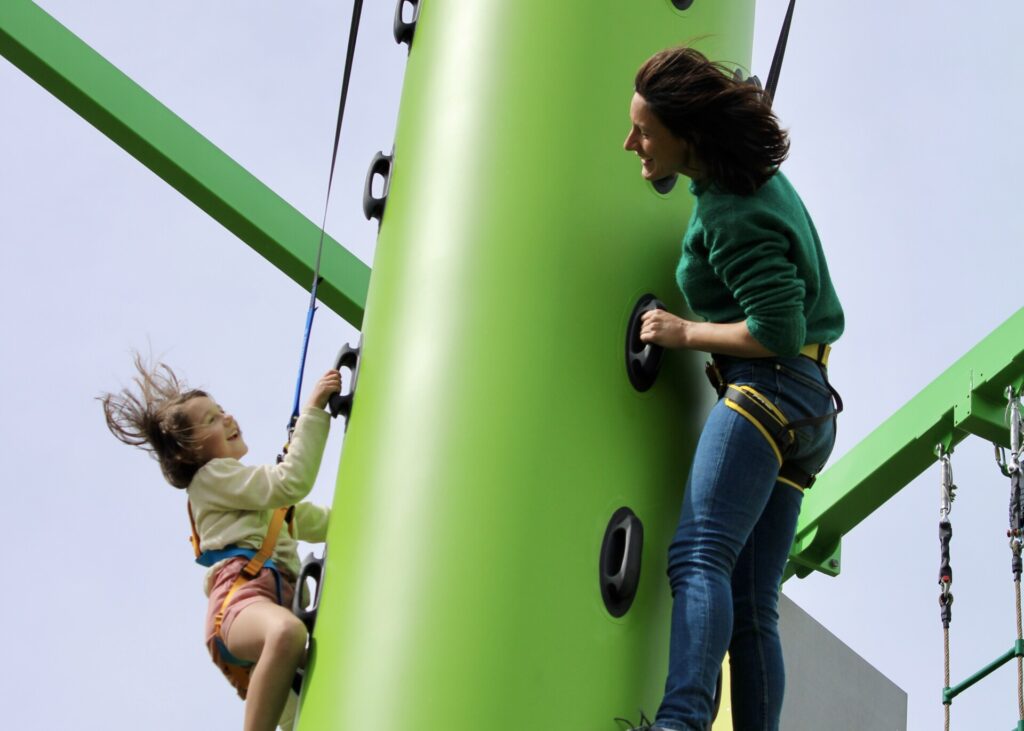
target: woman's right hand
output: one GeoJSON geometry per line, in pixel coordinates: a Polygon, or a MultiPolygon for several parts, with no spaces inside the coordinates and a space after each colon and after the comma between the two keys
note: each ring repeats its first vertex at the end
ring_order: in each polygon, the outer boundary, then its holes
{"type": "Polygon", "coordinates": [[[317,382],[308,401],[308,405],[319,409],[323,409],[329,401],[331,395],[340,392],[341,388],[341,375],[339,370],[331,369],[326,372],[317,382]]]}

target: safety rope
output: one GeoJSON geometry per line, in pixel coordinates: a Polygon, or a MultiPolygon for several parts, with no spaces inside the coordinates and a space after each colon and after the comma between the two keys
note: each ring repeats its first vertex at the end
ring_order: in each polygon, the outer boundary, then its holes
{"type": "MultiPolygon", "coordinates": [[[[944,639],[944,687],[950,688],[950,670],[949,647],[949,631],[948,627],[944,627],[943,631],[944,639]]],[[[944,727],[945,731],[950,731],[950,703],[946,702],[944,705],[944,727]]]]}
{"type": "MultiPolygon", "coordinates": [[[[943,627],[944,647],[944,689],[950,689],[950,663],[949,628],[951,621],[951,610],[954,598],[951,589],[953,578],[953,573],[950,562],[950,544],[952,536],[952,527],[949,517],[955,496],[956,486],[953,481],[953,475],[950,454],[943,445],[939,445],[936,449],[941,465],[940,519],[939,524],[940,554],[939,583],[941,589],[939,597],[940,615],[943,627]]],[[[946,731],[950,729],[950,708],[951,700],[944,700],[944,715],[946,731]]]]}
{"type": "MultiPolygon", "coordinates": [[[[1024,667],[1022,667],[1022,659],[1019,655],[1016,659],[1017,663],[1018,683],[1018,707],[1019,721],[1024,721],[1024,667]]],[[[1024,638],[1022,631],[1021,585],[1019,578],[1014,581],[1015,587],[1016,623],[1017,640],[1024,638]]]]}
{"type": "MultiPolygon", "coordinates": [[[[306,359],[314,314],[316,309],[317,291],[320,280],[319,272],[325,235],[326,220],[338,153],[343,120],[355,50],[362,5],[362,0],[354,0],[352,15],[335,132],[333,148],[321,227],[311,289],[311,295],[307,312],[298,375],[294,395],[293,406],[287,429],[289,442],[299,415],[301,392],[306,359]]],[[[287,452],[288,442],[283,451],[287,452]]]]}
{"type": "Polygon", "coordinates": [[[773,102],[775,95],[781,71],[795,7],[795,0],[790,1],[774,54],[764,92],[770,105],[773,102]]]}

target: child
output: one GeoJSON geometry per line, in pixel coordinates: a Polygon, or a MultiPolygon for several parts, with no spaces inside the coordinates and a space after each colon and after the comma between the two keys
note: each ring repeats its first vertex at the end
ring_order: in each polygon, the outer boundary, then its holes
{"type": "Polygon", "coordinates": [[[246,702],[244,731],[272,731],[280,718],[282,728],[291,728],[293,707],[282,717],[296,669],[304,663],[307,638],[306,626],[290,611],[299,565],[296,541],[324,542],[330,509],[299,501],[308,494],[317,474],[331,421],[324,408],[331,394],[340,391],[340,373],[333,369],[320,378],[298,420],[285,458],[277,465],[246,466],[239,461],[248,451],[237,422],[204,391],[187,388],[164,363],[149,367],[135,355],[137,394],[127,389],[100,397],[109,429],[119,440],[152,453],[169,484],[187,490],[197,561],[210,566],[204,587],[209,598],[205,634],[211,657],[246,702]],[[253,555],[265,551],[271,556],[261,568],[253,555]]]}

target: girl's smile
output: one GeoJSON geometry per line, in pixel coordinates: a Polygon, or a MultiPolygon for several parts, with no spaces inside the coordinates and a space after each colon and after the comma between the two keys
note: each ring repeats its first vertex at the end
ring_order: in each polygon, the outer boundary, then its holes
{"type": "Polygon", "coordinates": [[[203,396],[190,399],[182,407],[193,427],[193,435],[201,458],[204,462],[212,459],[225,457],[239,459],[249,451],[237,422],[209,397],[203,396]]]}

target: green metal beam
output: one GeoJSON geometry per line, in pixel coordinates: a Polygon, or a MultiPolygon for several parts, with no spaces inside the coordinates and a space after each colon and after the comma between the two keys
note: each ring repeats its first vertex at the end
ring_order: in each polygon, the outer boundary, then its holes
{"type": "Polygon", "coordinates": [[[1004,417],[1007,385],[1019,389],[1024,382],[1024,311],[1023,307],[960,359],[824,473],[806,496],[786,576],[804,576],[816,569],[833,576],[839,573],[839,545],[843,536],[936,461],[935,447],[941,442],[948,450],[971,434],[1008,446],[1009,432],[1004,417]]]}
{"type": "MultiPolygon", "coordinates": [[[[310,287],[319,234],[318,227],[30,0],[1,0],[0,5],[0,53],[11,62],[303,287],[310,287]]],[[[370,269],[337,241],[326,238],[320,272],[323,280],[318,289],[319,300],[357,328],[361,325],[370,269]]]]}

